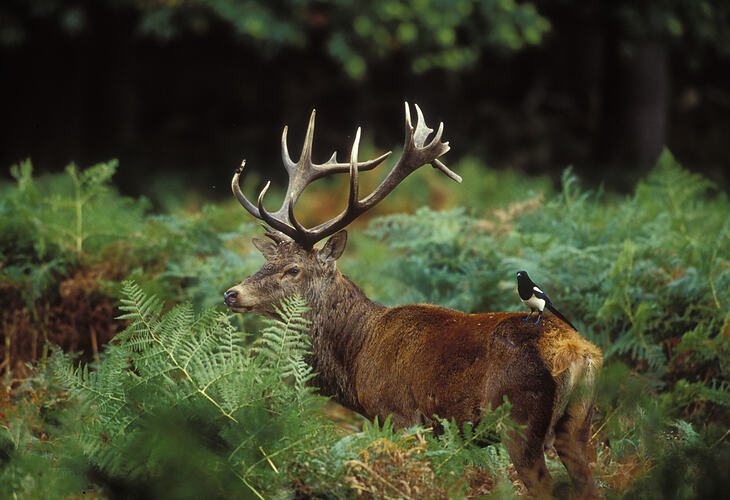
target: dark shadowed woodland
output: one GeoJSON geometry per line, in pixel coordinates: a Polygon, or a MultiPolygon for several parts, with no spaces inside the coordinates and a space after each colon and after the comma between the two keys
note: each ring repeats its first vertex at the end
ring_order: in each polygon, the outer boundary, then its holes
{"type": "MultiPolygon", "coordinates": [[[[469,312],[526,311],[516,292],[515,271],[525,268],[586,339],[604,351],[589,447],[591,473],[605,499],[720,499],[727,490],[730,458],[730,148],[730,5],[723,1],[655,1],[376,0],[368,3],[340,0],[96,0],[7,0],[0,5],[0,99],[2,112],[0,187],[0,498],[514,498],[526,495],[503,441],[515,428],[508,401],[480,421],[463,425],[439,418],[440,436],[426,425],[397,430],[390,419],[369,421],[321,396],[307,383],[316,376],[309,364],[308,303],[296,295],[280,302],[278,321],[228,312],[221,294],[259,269],[265,260],[250,241],[263,231],[235,200],[230,189],[232,171],[247,159],[242,187],[252,201],[268,179],[272,184],[266,206],[280,204],[287,183],[279,152],[282,128],[288,124],[289,152],[297,158],[312,108],[318,110],[313,159],[324,162],[333,150],[346,162],[357,127],[362,126],[362,158],[403,148],[403,101],[420,105],[431,128],[442,122],[451,150],[440,159],[465,180],[458,185],[430,167],[416,171],[374,209],[350,224],[347,248],[337,266],[373,299],[388,306],[425,302],[469,312]]],[[[310,227],[336,215],[347,203],[348,175],[339,175],[310,185],[295,208],[298,219],[310,227]]],[[[553,451],[547,450],[548,468],[555,480],[554,498],[572,498],[571,480],[553,451]]],[[[394,163],[361,174],[361,193],[371,193],[394,163]]]]}

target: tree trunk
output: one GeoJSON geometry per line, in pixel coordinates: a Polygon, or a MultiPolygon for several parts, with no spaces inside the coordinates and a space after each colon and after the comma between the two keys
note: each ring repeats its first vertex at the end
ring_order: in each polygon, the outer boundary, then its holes
{"type": "MultiPolygon", "coordinates": [[[[603,107],[601,132],[598,139],[598,158],[609,164],[616,164],[644,166],[654,163],[665,143],[668,124],[668,101],[670,85],[669,66],[666,47],[658,41],[645,40],[637,42],[632,46],[630,54],[608,54],[603,93],[603,107]]],[[[607,43],[606,47],[610,50],[618,50],[622,44],[607,43]]]]}

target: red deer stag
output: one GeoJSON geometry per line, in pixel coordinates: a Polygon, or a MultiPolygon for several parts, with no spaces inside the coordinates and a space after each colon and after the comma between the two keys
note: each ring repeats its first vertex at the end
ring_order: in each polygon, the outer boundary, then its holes
{"type": "Polygon", "coordinates": [[[545,462],[544,447],[551,440],[582,498],[598,498],[598,490],[591,477],[587,456],[596,375],[603,361],[599,349],[555,316],[545,317],[537,328],[522,322],[524,314],[503,312],[468,314],[427,303],[388,308],[370,300],[357,285],[337,270],[336,261],[344,251],[347,235],[342,228],[385,198],[407,175],[429,163],[456,181],[462,180],[437,159],[450,149],[447,142],[441,142],[443,123],[429,143],[425,142],[433,130],[427,127],[417,105],[417,124],[413,127],[407,102],[405,108],[405,141],[402,156],[374,192],[360,200],[357,173],[378,166],[390,153],[370,161],[358,162],[359,127],[356,134],[349,163],[337,163],[336,152],[324,165],[311,162],[315,115],[312,111],[299,162],[292,161],[287,148],[287,127],[282,131],[282,159],[290,179],[283,204],[277,212],[267,212],[263,203],[269,183],[262,190],[255,206],[243,195],[238,182],[245,163],[233,174],[232,191],[246,211],[269,226],[265,235],[273,241],[256,238],[252,241],[267,260],[260,270],[224,293],[225,302],[232,311],[275,317],[273,304],[299,293],[310,305],[312,355],[309,361],[318,375],[312,383],[324,394],[367,417],[383,419],[390,414],[396,427],[435,423],[432,415],[463,421],[477,422],[487,410],[501,404],[506,394],[512,404],[511,418],[524,426],[524,438],[516,435],[505,444],[517,471],[532,494],[542,497],[550,495],[552,484],[545,462]],[[346,208],[334,218],[308,230],[294,216],[294,206],[305,187],[319,177],[350,171],[349,197],[346,208]],[[333,235],[320,249],[314,248],[316,242],[333,235]]]}

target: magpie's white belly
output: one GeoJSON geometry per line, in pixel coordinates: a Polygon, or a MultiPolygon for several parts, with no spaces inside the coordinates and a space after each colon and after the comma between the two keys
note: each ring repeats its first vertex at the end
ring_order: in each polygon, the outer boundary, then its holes
{"type": "Polygon", "coordinates": [[[531,309],[535,309],[541,312],[544,310],[546,303],[544,299],[540,299],[533,295],[527,300],[523,300],[524,304],[531,309]]]}

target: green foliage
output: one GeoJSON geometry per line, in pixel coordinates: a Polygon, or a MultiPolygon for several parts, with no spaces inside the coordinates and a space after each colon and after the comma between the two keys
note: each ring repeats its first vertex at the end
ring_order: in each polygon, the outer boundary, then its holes
{"type": "Polygon", "coordinates": [[[129,247],[120,249],[110,248],[110,257],[117,258],[113,253],[118,251],[137,264],[130,271],[129,278],[146,282],[147,289],[167,299],[176,301],[191,300],[196,307],[208,307],[221,304],[221,294],[231,286],[256,270],[261,264],[261,256],[250,244],[249,237],[255,234],[258,226],[249,222],[240,223],[238,217],[232,220],[230,207],[207,205],[197,214],[186,213],[149,216],[146,222],[146,230],[129,247]],[[241,246],[248,250],[242,253],[241,246]]]}
{"type": "Polygon", "coordinates": [[[5,263],[1,271],[5,280],[26,283],[26,297],[28,301],[39,298],[54,282],[54,278],[78,264],[84,255],[90,255],[139,231],[147,205],[145,200],[134,201],[117,195],[108,185],[118,163],[115,160],[93,166],[80,172],[72,163],[66,170],[67,176],[46,177],[41,184],[33,180],[31,161],[26,161],[11,168],[11,173],[16,180],[15,188],[5,189],[0,204],[0,257],[5,263]]]}
{"type": "Polygon", "coordinates": [[[477,425],[467,422],[460,428],[454,420],[438,419],[444,431],[438,448],[427,453],[434,459],[435,471],[457,477],[461,474],[467,465],[489,468],[493,472],[500,472],[505,473],[510,462],[503,443],[511,438],[513,433],[519,436],[524,436],[521,432],[521,427],[514,423],[508,416],[512,406],[505,395],[504,403],[495,409],[487,412],[477,425]],[[485,445],[485,443],[500,443],[485,445]]]}
{"type": "MultiPolygon", "coordinates": [[[[527,46],[540,44],[550,27],[549,21],[538,13],[534,3],[509,0],[460,0],[453,2],[434,0],[377,0],[370,2],[354,2],[350,0],[280,0],[273,2],[242,0],[207,0],[138,2],[128,0],[109,2],[112,7],[132,9],[137,14],[140,33],[168,41],[184,32],[203,33],[215,29],[221,22],[231,27],[238,38],[254,48],[264,57],[270,57],[283,50],[300,49],[311,44],[315,34],[324,32],[327,54],[341,64],[346,74],[355,79],[361,79],[372,62],[390,57],[406,55],[413,73],[422,73],[432,68],[458,70],[474,64],[484,49],[493,47],[502,51],[517,51],[527,46]]],[[[50,18],[72,37],[84,31],[94,14],[81,5],[67,6],[63,1],[45,1],[42,9],[29,9],[25,6],[7,9],[6,16],[0,16],[0,44],[14,45],[22,42],[27,36],[25,23],[36,17],[50,18]]]]}
{"type": "Polygon", "coordinates": [[[38,358],[40,348],[46,356],[45,340],[76,343],[79,337],[107,340],[112,336],[109,292],[100,293],[101,281],[121,279],[130,261],[108,257],[109,249],[122,247],[129,241],[140,236],[148,204],[144,199],[134,200],[119,195],[109,184],[116,169],[116,161],[98,164],[80,172],[73,164],[68,166],[65,174],[34,179],[30,160],[10,168],[16,184],[1,188],[0,205],[0,293],[5,306],[0,312],[0,322],[3,326],[5,369],[23,367],[22,361],[38,358]],[[68,334],[68,316],[76,314],[81,317],[71,322],[92,323],[88,335],[68,334]]]}
{"type": "Polygon", "coordinates": [[[21,286],[29,303],[50,292],[60,279],[80,267],[90,267],[103,263],[107,269],[103,279],[122,279],[130,275],[136,279],[141,279],[167,298],[178,300],[193,298],[197,306],[208,306],[217,301],[207,295],[211,289],[223,290],[252,271],[258,263],[258,253],[243,254],[234,250],[241,242],[240,237],[255,230],[254,223],[242,224],[231,219],[230,210],[208,205],[198,214],[149,215],[149,203],[143,198],[136,200],[120,196],[111,186],[111,179],[117,167],[117,161],[102,163],[80,171],[73,164],[66,167],[66,176],[47,176],[37,180],[33,178],[31,162],[27,161],[10,169],[17,184],[3,188],[0,202],[0,281],[21,286]]]}
{"type": "Polygon", "coordinates": [[[412,428],[396,431],[389,416],[381,425],[376,416],[373,422],[365,421],[361,431],[348,434],[337,441],[330,449],[327,455],[327,460],[321,460],[316,464],[329,470],[331,477],[336,478],[344,476],[347,462],[358,458],[361,451],[367,449],[375,443],[382,440],[393,442],[402,441],[415,434],[417,428],[412,428]]]}
{"type": "MultiPolygon", "coordinates": [[[[437,0],[379,0],[371,2],[355,2],[351,0],[280,0],[273,2],[238,0],[208,0],[139,2],[128,0],[106,1],[112,9],[127,9],[137,14],[138,31],[142,34],[169,41],[186,32],[200,34],[213,30],[220,21],[231,27],[239,38],[259,51],[266,58],[282,50],[299,49],[311,44],[314,33],[325,33],[327,53],[353,78],[362,78],[371,62],[395,55],[406,55],[412,70],[417,74],[434,67],[458,70],[473,64],[484,49],[510,52],[542,43],[552,24],[540,11],[550,9],[539,2],[517,2],[513,0],[460,0],[448,2],[437,0]]],[[[601,14],[615,23],[627,53],[635,40],[658,39],[677,45],[680,51],[696,59],[708,46],[724,56],[728,56],[730,7],[721,0],[694,2],[672,0],[637,3],[621,1],[602,6],[601,14]]],[[[88,31],[96,13],[83,4],[52,0],[36,3],[28,3],[17,0],[0,9],[0,45],[13,46],[28,42],[30,24],[39,19],[49,20],[71,38],[88,31]]]]}
{"type": "Polygon", "coordinates": [[[411,71],[418,74],[434,68],[457,70],[473,65],[485,47],[495,47],[508,51],[517,51],[528,45],[539,44],[551,24],[537,12],[534,4],[509,1],[479,0],[461,0],[454,2],[427,0],[417,2],[398,0],[379,0],[370,3],[330,2],[333,27],[327,46],[331,56],[340,62],[348,75],[356,79],[363,76],[370,62],[397,54],[405,54],[410,62],[411,71]]]}
{"type": "Polygon", "coordinates": [[[280,48],[301,47],[309,43],[311,30],[325,30],[328,54],[340,63],[345,72],[355,80],[363,77],[370,62],[401,54],[407,55],[413,72],[421,73],[435,67],[457,70],[475,63],[483,47],[493,46],[506,50],[518,50],[527,45],[539,44],[550,27],[549,22],[537,12],[534,4],[489,0],[460,0],[456,2],[385,0],[362,3],[334,0],[304,2],[291,0],[274,3],[267,3],[236,0],[196,1],[185,3],[158,3],[143,11],[142,26],[144,31],[169,39],[181,28],[203,29],[215,18],[231,25],[241,37],[270,54],[280,48]]]}
{"type": "MultiPolygon", "coordinates": [[[[334,494],[347,494],[342,483],[348,483],[360,491],[367,491],[374,496],[399,497],[402,493],[391,485],[403,480],[411,483],[410,495],[426,497],[464,497],[467,489],[466,475],[477,468],[483,468],[499,482],[508,484],[507,471],[510,461],[504,444],[497,441],[507,439],[510,431],[520,432],[519,428],[508,416],[511,406],[505,397],[505,403],[484,417],[477,425],[467,422],[460,428],[453,420],[437,419],[441,431],[436,436],[431,429],[424,429],[419,426],[395,430],[389,416],[381,425],[377,418],[371,423],[365,421],[362,431],[350,434],[342,438],[329,449],[325,458],[316,459],[312,465],[320,468],[321,475],[318,479],[327,481],[334,494]]],[[[512,488],[501,487],[501,498],[512,498],[514,492],[512,488]]]]}
{"type": "Polygon", "coordinates": [[[685,2],[678,0],[638,3],[632,2],[616,2],[609,13],[621,28],[625,42],[650,39],[663,39],[678,46],[679,50],[692,55],[691,51],[711,47],[726,57],[730,54],[728,47],[730,8],[725,1],[685,2]]]}
{"type": "Polygon", "coordinates": [[[303,405],[303,398],[309,391],[306,384],[315,376],[305,360],[310,342],[307,334],[310,321],[304,318],[304,313],[309,310],[301,297],[296,297],[273,308],[282,321],[266,320],[267,326],[262,331],[254,346],[254,350],[270,365],[270,369],[279,374],[285,379],[290,377],[293,379],[299,404],[303,405]]]}
{"type": "MultiPolygon", "coordinates": [[[[93,366],[74,366],[68,358],[57,352],[49,361],[51,375],[64,390],[69,401],[51,442],[44,446],[33,445],[31,440],[15,437],[10,448],[14,455],[28,457],[48,453],[62,462],[85,463],[76,480],[102,486],[112,483],[117,490],[154,492],[156,498],[177,498],[269,496],[286,486],[289,469],[295,465],[299,456],[325,446],[328,427],[315,418],[323,400],[302,384],[312,376],[310,367],[301,361],[306,352],[306,322],[302,316],[307,310],[300,297],[285,301],[279,307],[281,320],[272,321],[258,345],[247,348],[246,337],[231,326],[226,316],[211,309],[196,315],[190,304],[179,305],[162,315],[162,302],[144,293],[138,285],[128,282],[123,286],[122,318],[130,322],[127,329],[93,366]]],[[[0,471],[12,478],[23,471],[24,462],[9,461],[14,465],[0,471]]],[[[32,482],[12,485],[11,492],[27,494],[39,485],[32,482]]],[[[14,424],[7,433],[16,436],[14,424]]]]}
{"type": "Polygon", "coordinates": [[[80,172],[73,163],[66,167],[68,177],[51,178],[48,186],[37,186],[32,177],[32,166],[29,160],[11,168],[11,173],[17,182],[17,189],[9,193],[3,204],[3,213],[14,215],[7,222],[15,226],[20,225],[24,228],[23,235],[32,237],[36,258],[41,259],[49,252],[49,248],[58,248],[64,251],[79,253],[85,251],[94,252],[111,242],[116,241],[138,229],[143,212],[147,207],[145,200],[135,201],[117,196],[109,187],[109,183],[117,168],[116,159],[106,163],[99,163],[80,172]]]}
{"type": "Polygon", "coordinates": [[[178,213],[165,215],[149,215],[149,204],[144,198],[135,200],[119,195],[111,185],[117,162],[112,160],[80,171],[72,164],[67,167],[66,174],[33,178],[31,162],[27,161],[11,168],[16,184],[1,187],[0,208],[0,293],[8,306],[0,312],[0,322],[7,330],[5,359],[8,367],[22,365],[22,361],[36,358],[45,338],[59,344],[80,338],[99,336],[99,343],[108,341],[115,332],[112,303],[116,299],[121,281],[128,278],[144,281],[148,289],[167,299],[179,302],[191,299],[198,308],[221,303],[221,293],[259,266],[260,257],[257,252],[240,252],[241,236],[254,228],[254,224],[242,224],[231,218],[228,210],[210,205],[197,214],[178,213]],[[88,331],[80,331],[75,319],[73,331],[66,333],[72,309],[88,324],[88,331]]]}
{"type": "Polygon", "coordinates": [[[424,302],[435,303],[469,312],[483,309],[488,300],[484,294],[488,292],[495,280],[495,274],[488,262],[496,257],[496,249],[473,240],[476,220],[466,215],[463,208],[445,212],[435,212],[423,207],[413,215],[398,214],[376,219],[370,226],[369,234],[382,239],[395,256],[384,263],[385,268],[383,281],[387,284],[381,290],[380,299],[391,304],[395,302],[401,303],[424,302]]]}
{"type": "Polygon", "coordinates": [[[631,499],[675,499],[720,498],[726,493],[727,481],[724,471],[730,457],[730,445],[718,441],[710,440],[695,431],[690,423],[678,420],[666,427],[666,431],[663,436],[652,443],[655,448],[650,451],[656,460],[651,473],[639,479],[624,498],[631,499]],[[685,465],[677,468],[677,464],[685,465]]]}
{"type": "MultiPolygon", "coordinates": [[[[26,378],[12,394],[9,390],[11,380],[7,376],[0,387],[0,498],[66,498],[86,488],[86,481],[74,466],[73,460],[59,460],[58,449],[66,445],[65,441],[55,440],[50,436],[56,436],[63,413],[67,407],[67,396],[57,388],[50,387],[49,383],[52,378],[47,364],[39,364],[36,376],[26,378]]],[[[87,488],[90,494],[95,493],[87,488]]]]}

